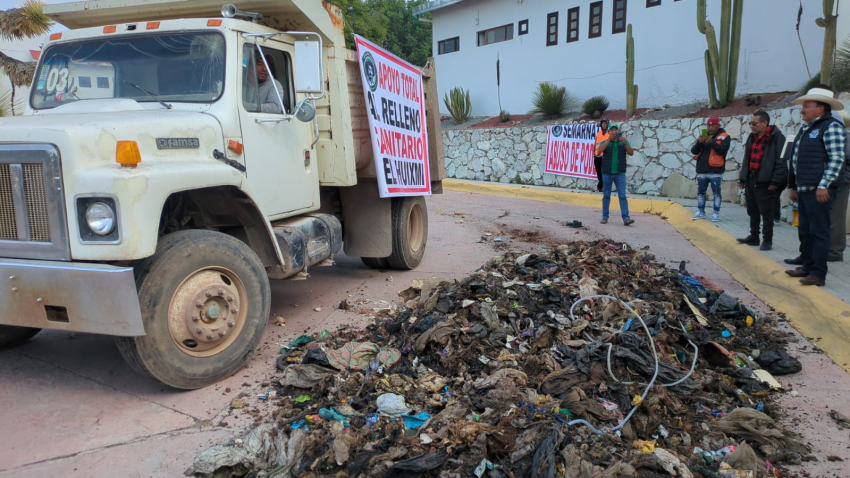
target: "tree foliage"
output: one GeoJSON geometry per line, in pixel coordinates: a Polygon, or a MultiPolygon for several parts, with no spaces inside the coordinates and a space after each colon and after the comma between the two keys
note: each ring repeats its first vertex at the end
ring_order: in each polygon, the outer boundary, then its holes
{"type": "Polygon", "coordinates": [[[355,48],[353,35],[358,34],[415,65],[424,66],[428,59],[432,54],[431,24],[417,20],[413,15],[413,8],[425,0],[327,0],[338,7],[344,12],[346,44],[348,48],[355,48]]]}
{"type": "MultiPolygon", "coordinates": [[[[27,0],[20,7],[0,12],[0,37],[9,40],[17,40],[39,36],[48,32],[53,23],[43,12],[43,3],[37,0],[27,0]]],[[[31,83],[35,67],[35,62],[23,62],[0,53],[0,71],[8,76],[14,86],[27,86],[31,83]]]]}

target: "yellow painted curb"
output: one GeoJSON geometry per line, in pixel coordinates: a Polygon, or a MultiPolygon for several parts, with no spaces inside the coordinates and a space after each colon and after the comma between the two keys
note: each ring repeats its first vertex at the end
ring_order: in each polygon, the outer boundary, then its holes
{"type": "MultiPolygon", "coordinates": [[[[790,323],[806,337],[819,339],[816,345],[839,365],[850,373],[850,305],[817,287],[800,285],[797,279],[786,276],[783,272],[786,268],[764,255],[740,244],[729,234],[707,221],[693,221],[691,212],[681,205],[673,201],[636,198],[629,198],[630,210],[637,212],[649,210],[662,213],[675,229],[716,263],[722,267],[766,304],[785,314],[790,323]]],[[[456,191],[542,201],[597,208],[601,206],[601,197],[589,194],[522,186],[455,180],[443,180],[444,189],[456,191]]],[[[617,201],[612,201],[611,207],[615,210],[617,201]]]]}

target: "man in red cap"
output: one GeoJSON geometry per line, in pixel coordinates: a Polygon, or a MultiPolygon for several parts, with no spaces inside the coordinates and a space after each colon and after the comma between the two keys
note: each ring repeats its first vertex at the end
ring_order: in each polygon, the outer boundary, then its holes
{"type": "Polygon", "coordinates": [[[721,189],[722,177],[725,170],[726,156],[730,148],[731,140],[729,136],[720,125],[720,119],[714,115],[708,119],[707,126],[691,149],[691,153],[695,155],[698,186],[698,211],[692,219],[702,219],[706,217],[705,209],[707,188],[710,182],[713,194],[713,213],[711,217],[712,222],[718,222],[721,203],[721,189]]]}

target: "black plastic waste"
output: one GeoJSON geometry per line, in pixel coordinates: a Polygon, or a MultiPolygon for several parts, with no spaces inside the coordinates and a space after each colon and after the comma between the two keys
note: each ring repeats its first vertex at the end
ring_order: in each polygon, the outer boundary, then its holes
{"type": "Polygon", "coordinates": [[[774,375],[786,375],[798,373],[802,370],[802,365],[800,361],[792,357],[783,349],[768,351],[761,352],[755,362],[764,369],[774,375]]]}

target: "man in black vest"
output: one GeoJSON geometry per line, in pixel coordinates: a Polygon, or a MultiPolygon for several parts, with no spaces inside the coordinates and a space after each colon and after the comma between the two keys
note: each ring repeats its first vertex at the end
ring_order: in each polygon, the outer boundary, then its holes
{"type": "Polygon", "coordinates": [[[753,114],[750,124],[752,131],[746,142],[744,156],[738,182],[739,189],[745,189],[747,210],[750,220],[750,236],[737,240],[740,244],[759,245],[759,225],[763,223],[763,238],[760,249],[766,251],[772,248],[775,200],[779,189],[788,182],[788,170],[781,155],[786,138],[778,128],[770,126],[770,117],[765,111],[759,110],[753,114]]]}
{"type": "Polygon", "coordinates": [[[798,202],[800,248],[803,265],[795,270],[785,270],[789,276],[798,277],[803,285],[824,285],[827,272],[827,262],[830,246],[830,212],[845,164],[845,127],[832,116],[832,110],[843,110],[843,104],[834,98],[831,91],[814,87],[805,95],[795,100],[795,104],[802,104],[802,118],[805,123],[794,141],[789,180],[790,200],[798,202]]]}

